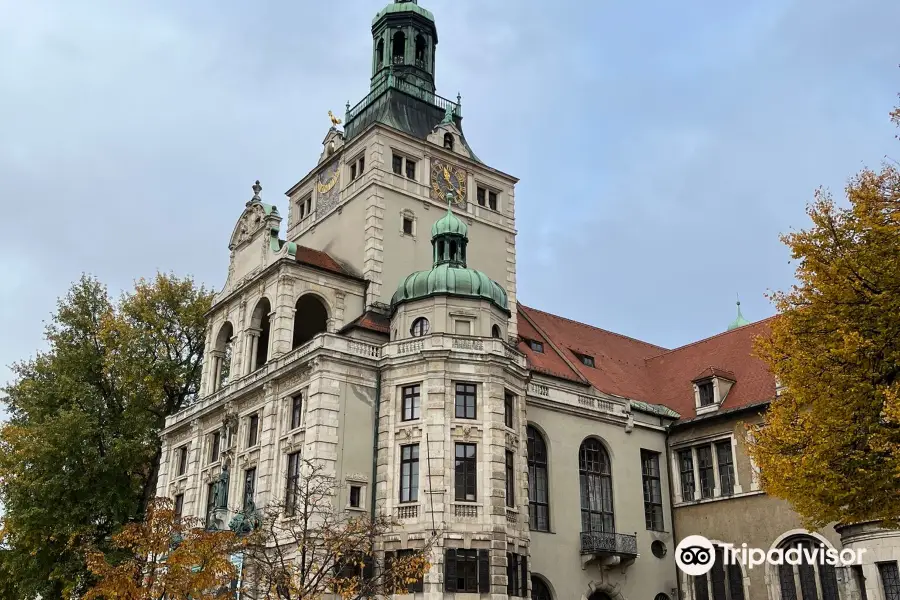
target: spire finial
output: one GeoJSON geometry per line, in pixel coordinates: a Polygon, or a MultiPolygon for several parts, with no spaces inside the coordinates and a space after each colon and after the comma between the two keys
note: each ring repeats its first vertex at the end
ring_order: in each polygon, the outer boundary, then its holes
{"type": "Polygon", "coordinates": [[[728,327],[729,331],[748,324],[750,323],[743,317],[741,309],[741,304],[738,293],[736,302],[737,310],[737,314],[736,318],[728,327]]]}
{"type": "Polygon", "coordinates": [[[260,193],[262,191],[262,187],[257,179],[252,187],[254,194],[251,200],[257,202],[261,202],[260,193]]]}
{"type": "Polygon", "coordinates": [[[447,201],[448,209],[448,213],[452,213],[452,207],[454,196],[454,192],[450,191],[447,191],[445,197],[447,201]]]}

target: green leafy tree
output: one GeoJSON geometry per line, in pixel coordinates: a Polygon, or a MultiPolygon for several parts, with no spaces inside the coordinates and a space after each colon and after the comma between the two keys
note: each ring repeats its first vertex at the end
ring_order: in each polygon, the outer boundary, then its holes
{"type": "MultiPolygon", "coordinates": [[[[835,522],[878,520],[895,527],[900,517],[900,299],[900,170],[887,164],[878,172],[866,169],[851,179],[846,188],[848,205],[840,206],[822,189],[808,209],[812,227],[783,237],[797,263],[796,284],[790,291],[773,295],[779,313],[772,323],[771,335],[758,340],[758,351],[785,388],[783,394],[774,400],[761,425],[754,431],[755,443],[749,449],[761,471],[761,483],[768,493],[787,499],[811,529],[835,522]]],[[[900,108],[891,115],[900,126],[900,108]]]]}
{"type": "Polygon", "coordinates": [[[205,328],[204,315],[210,305],[211,295],[191,280],[160,274],[152,281],[142,281],[115,303],[100,282],[85,275],[61,301],[45,331],[49,349],[33,358],[13,365],[15,381],[4,389],[9,421],[0,428],[0,500],[4,504],[3,527],[5,538],[0,553],[0,572],[14,578],[3,585],[13,590],[14,598],[59,598],[83,591],[90,583],[82,549],[86,546],[113,552],[109,539],[124,523],[141,518],[153,492],[160,455],[159,431],[167,417],[197,396],[205,328]]]}

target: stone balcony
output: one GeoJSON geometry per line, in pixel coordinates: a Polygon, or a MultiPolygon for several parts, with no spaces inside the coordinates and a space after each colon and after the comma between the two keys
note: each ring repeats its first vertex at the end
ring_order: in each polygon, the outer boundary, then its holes
{"type": "Polygon", "coordinates": [[[593,560],[598,560],[604,565],[627,565],[634,561],[638,555],[636,534],[626,534],[611,532],[602,532],[592,531],[590,532],[582,532],[580,536],[580,551],[584,564],[593,560]]]}

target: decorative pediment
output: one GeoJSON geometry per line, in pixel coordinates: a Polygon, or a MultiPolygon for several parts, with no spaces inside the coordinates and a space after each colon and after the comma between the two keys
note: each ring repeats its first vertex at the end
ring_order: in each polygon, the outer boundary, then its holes
{"type": "Polygon", "coordinates": [[[233,250],[252,240],[257,237],[260,232],[266,229],[266,212],[261,203],[253,203],[248,205],[239,219],[233,231],[229,245],[229,249],[233,250]]]}
{"type": "Polygon", "coordinates": [[[446,119],[434,128],[427,138],[428,142],[443,148],[448,151],[465,157],[471,159],[476,160],[476,158],[468,147],[461,131],[453,121],[447,122],[446,119]]]}
{"type": "Polygon", "coordinates": [[[329,130],[323,142],[323,149],[318,162],[321,163],[330,158],[342,148],[344,144],[344,136],[343,131],[339,130],[336,126],[332,126],[329,130]]]}

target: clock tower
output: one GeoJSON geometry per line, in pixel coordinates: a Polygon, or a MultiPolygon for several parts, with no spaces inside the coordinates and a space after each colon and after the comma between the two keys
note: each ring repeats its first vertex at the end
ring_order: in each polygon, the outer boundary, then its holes
{"type": "Polygon", "coordinates": [[[453,100],[437,95],[435,78],[438,35],[434,15],[415,0],[391,2],[375,14],[372,24],[372,73],[368,93],[352,107],[349,102],[342,122],[333,116],[317,166],[287,192],[290,199],[287,239],[299,245],[325,251],[368,282],[366,306],[374,311],[388,304],[399,282],[411,272],[428,269],[431,252],[428,227],[446,208],[449,197],[454,211],[468,224],[469,236],[480,253],[467,257],[470,264],[504,286],[509,301],[510,317],[508,333],[516,336],[515,206],[514,189],[517,179],[484,163],[473,151],[463,132],[461,96],[453,100]]]}

